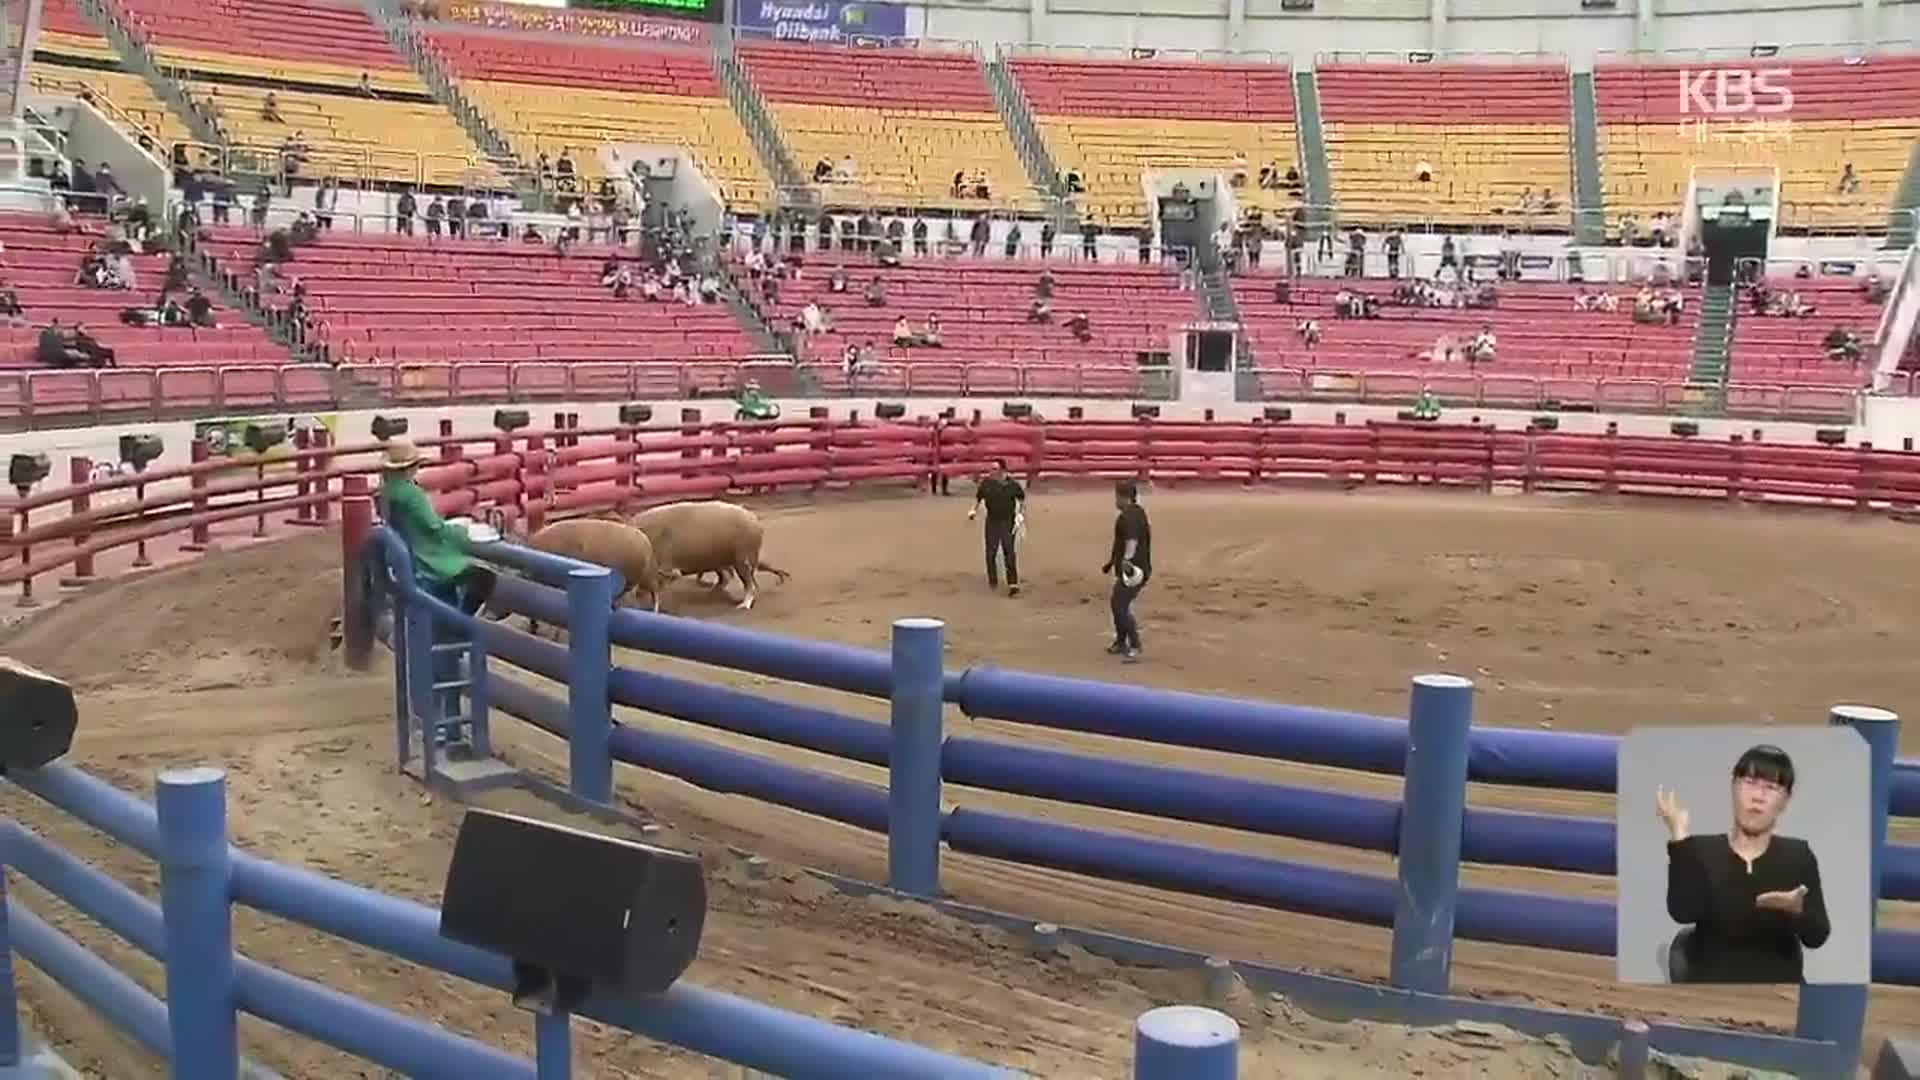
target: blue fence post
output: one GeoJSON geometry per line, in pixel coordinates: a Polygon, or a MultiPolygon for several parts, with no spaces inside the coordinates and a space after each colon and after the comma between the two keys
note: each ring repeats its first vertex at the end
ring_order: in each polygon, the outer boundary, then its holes
{"type": "MultiPolygon", "coordinates": [[[[1897,714],[1884,709],[1859,705],[1835,705],[1828,716],[1830,725],[1851,727],[1868,743],[1870,772],[1868,835],[1870,839],[1870,927],[1876,923],[1886,850],[1886,836],[1893,776],[1893,765],[1898,743],[1900,723],[1897,714]]],[[[1849,1069],[1860,1057],[1870,988],[1866,985],[1803,985],[1799,993],[1795,1034],[1799,1038],[1839,1043],[1849,1069]]]]}
{"type": "Polygon", "coordinates": [[[566,1012],[536,1013],[535,1024],[535,1059],[537,1080],[571,1080],[570,1014],[566,1012]]]}
{"type": "Polygon", "coordinates": [[[592,803],[607,804],[612,800],[612,771],[609,746],[611,731],[611,709],[609,687],[611,655],[609,621],[615,596],[612,572],[602,566],[569,570],[567,585],[569,649],[568,664],[570,735],[570,789],[575,796],[592,803]]]}
{"type": "Polygon", "coordinates": [[[1413,679],[1397,861],[1398,881],[1390,964],[1390,982],[1397,988],[1435,994],[1448,993],[1459,874],[1474,684],[1462,677],[1431,673],[1413,679]]]}
{"type": "Polygon", "coordinates": [[[471,635],[467,656],[468,672],[467,700],[470,719],[469,739],[475,755],[480,758],[491,757],[490,730],[490,712],[491,694],[489,684],[488,655],[482,634],[476,632],[471,635]]]}
{"type": "Polygon", "coordinates": [[[1141,1015],[1137,1021],[1133,1080],[1237,1080],[1239,1028],[1235,1021],[1224,1013],[1204,1007],[1176,1005],[1156,1008],[1141,1015]]]}
{"type": "Polygon", "coordinates": [[[409,711],[407,726],[410,741],[417,734],[420,747],[423,781],[436,773],[438,697],[433,688],[437,667],[432,647],[434,618],[424,602],[409,602],[404,625],[408,652],[409,711]]]}
{"type": "Polygon", "coordinates": [[[898,891],[926,897],[938,895],[942,793],[941,764],[943,737],[944,621],[927,618],[902,618],[893,623],[891,661],[888,844],[889,886],[898,891]]]}
{"type": "Polygon", "coordinates": [[[216,1080],[235,1080],[238,1072],[234,962],[230,909],[230,872],[223,770],[202,767],[163,771],[159,774],[156,795],[164,929],[167,1010],[174,1054],[172,1075],[216,1080]]]}
{"type": "Polygon", "coordinates": [[[5,867],[0,864],[0,1011],[0,1063],[0,1067],[16,1065],[20,1059],[20,1030],[14,973],[12,961],[11,932],[7,922],[5,867]]]}

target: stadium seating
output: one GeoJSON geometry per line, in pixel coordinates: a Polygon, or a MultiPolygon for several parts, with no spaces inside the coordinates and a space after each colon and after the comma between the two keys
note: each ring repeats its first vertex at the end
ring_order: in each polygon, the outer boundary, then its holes
{"type": "Polygon", "coordinates": [[[427,36],[431,46],[461,81],[463,91],[529,163],[542,154],[556,158],[569,149],[581,176],[591,182],[607,174],[596,148],[612,142],[684,147],[720,191],[727,204],[741,210],[772,206],[772,186],[704,51],[661,49],[438,29],[427,36]]]}
{"type": "Polygon", "coordinates": [[[1853,331],[1864,345],[1873,339],[1885,309],[1867,300],[1859,277],[1800,278],[1782,277],[1768,279],[1768,285],[1778,293],[1796,292],[1816,310],[1809,317],[1791,318],[1755,314],[1750,310],[1750,294],[1741,289],[1732,342],[1730,381],[1745,383],[1854,386],[1863,385],[1876,357],[1871,349],[1859,365],[1826,359],[1823,339],[1835,328],[1853,331]]]}
{"type": "Polygon", "coordinates": [[[1334,197],[1342,223],[1372,225],[1392,223],[1567,228],[1571,209],[1570,80],[1565,66],[1402,64],[1335,64],[1318,68],[1316,78],[1334,197]],[[1522,196],[1547,192],[1555,207],[1535,214],[1521,214],[1522,196]],[[1416,166],[1424,159],[1434,167],[1430,183],[1416,181],[1416,166]]]}
{"type": "Polygon", "coordinates": [[[1194,295],[1180,290],[1175,277],[1155,267],[1132,265],[1054,265],[1053,322],[1032,324],[1027,317],[1042,264],[988,259],[921,259],[882,269],[871,257],[822,255],[809,258],[803,279],[786,283],[770,316],[784,331],[809,302],[817,302],[832,320],[832,330],[809,339],[806,352],[823,387],[842,386],[844,349],[849,345],[872,345],[876,361],[895,364],[1090,366],[1133,369],[1143,352],[1167,352],[1171,329],[1202,318],[1194,295]],[[916,333],[925,329],[930,314],[940,319],[942,347],[899,348],[892,345],[896,321],[904,315],[916,333]],[[1075,312],[1088,315],[1092,341],[1082,344],[1064,326],[1075,312]],[[885,281],[886,306],[868,306],[862,292],[876,274],[885,281]],[[844,267],[850,278],[848,293],[832,294],[829,283],[834,267],[844,267]]]}
{"type": "Polygon", "coordinates": [[[1142,188],[1142,173],[1158,168],[1201,168],[1234,172],[1236,154],[1247,159],[1247,182],[1236,194],[1243,203],[1278,213],[1293,202],[1279,190],[1264,190],[1257,184],[1261,168],[1274,165],[1282,177],[1299,163],[1290,68],[1278,66],[1131,61],[1077,61],[1023,56],[1010,62],[1057,170],[1079,172],[1086,189],[1079,201],[1085,212],[1119,227],[1145,223],[1149,209],[1142,188]]]}
{"type": "Polygon", "coordinates": [[[74,0],[47,0],[43,9],[41,34],[37,40],[30,75],[32,89],[44,93],[91,97],[102,112],[133,136],[146,135],[162,155],[177,141],[190,141],[193,135],[184,121],[160,101],[145,77],[126,71],[117,50],[79,10],[74,0]]]}
{"type": "Polygon", "coordinates": [[[964,53],[755,43],[741,45],[737,51],[750,78],[768,102],[770,112],[797,164],[810,171],[823,159],[837,166],[849,155],[855,162],[854,181],[820,186],[827,205],[966,210],[994,207],[1038,210],[1043,202],[1035,193],[975,58],[964,53]],[[992,199],[985,201],[953,194],[955,173],[985,171],[992,199]]]}
{"type": "MultiPolygon", "coordinates": [[[[135,257],[137,289],[130,291],[91,289],[72,284],[92,239],[53,231],[42,218],[10,215],[0,217],[0,242],[6,249],[0,264],[0,278],[16,291],[24,311],[25,325],[0,328],[5,350],[0,350],[0,367],[34,367],[38,332],[56,318],[64,325],[83,324],[94,337],[114,350],[120,367],[262,363],[289,364],[288,352],[234,312],[216,310],[219,329],[139,328],[122,325],[117,316],[123,308],[151,303],[161,287],[168,259],[163,255],[135,257]]],[[[217,302],[216,290],[206,294],[217,302]]]]}
{"type": "MultiPolygon", "coordinates": [[[[1920,56],[1869,56],[1857,62],[1807,61],[1739,65],[1738,71],[1776,72],[1770,82],[1792,90],[1791,110],[1776,114],[1747,114],[1736,119],[1699,115],[1700,105],[1682,90],[1683,68],[1676,65],[1598,65],[1595,74],[1605,195],[1609,217],[1617,222],[1623,215],[1680,214],[1694,167],[1720,165],[1752,165],[1781,170],[1781,226],[1808,229],[1883,228],[1920,130],[1920,56]],[[1857,194],[1841,193],[1838,184],[1843,164],[1851,161],[1861,184],[1857,194]]],[[[1715,85],[1709,79],[1702,97],[1713,106],[1715,85]]],[[[1766,105],[1778,99],[1759,93],[1756,100],[1766,105]]]]}
{"type": "Polygon", "coordinates": [[[164,70],[183,81],[192,97],[214,112],[232,147],[257,153],[270,167],[285,139],[298,131],[310,148],[304,176],[332,175],[343,180],[473,187],[504,187],[504,179],[448,111],[436,104],[426,86],[359,6],[316,0],[284,0],[268,6],[237,0],[184,4],[171,0],[115,0],[164,70]],[[285,124],[261,118],[261,103],[270,88],[276,95],[285,124]],[[362,96],[358,87],[364,74],[375,97],[362,96]]]}
{"type": "Polygon", "coordinates": [[[1620,378],[1683,380],[1689,375],[1700,294],[1697,288],[1681,290],[1687,301],[1679,325],[1634,323],[1631,316],[1632,287],[1614,287],[1623,302],[1617,313],[1575,312],[1575,287],[1559,284],[1501,283],[1496,309],[1398,307],[1387,301],[1392,283],[1375,279],[1355,283],[1315,279],[1292,290],[1290,305],[1276,303],[1273,276],[1235,278],[1234,291],[1258,366],[1312,368],[1349,372],[1378,371],[1460,374],[1469,370],[1465,362],[1434,362],[1430,354],[1442,336],[1463,340],[1489,325],[1498,340],[1496,360],[1473,367],[1477,373],[1531,377],[1620,378]],[[1384,300],[1379,319],[1335,319],[1331,298],[1343,287],[1371,292],[1384,300]],[[1317,320],[1323,334],[1318,346],[1309,350],[1295,328],[1304,319],[1317,320]]]}
{"type": "MultiPolygon", "coordinates": [[[[753,342],[724,303],[690,307],[669,301],[616,300],[598,279],[607,250],[584,245],[563,259],[548,246],[495,240],[322,233],[320,241],[297,249],[297,259],[284,270],[307,289],[315,340],[328,345],[335,362],[380,363],[629,361],[748,356],[753,342]]],[[[256,238],[247,230],[219,230],[203,248],[225,272],[248,274],[256,238]]],[[[270,298],[272,306],[283,307],[286,296],[270,298]]]]}

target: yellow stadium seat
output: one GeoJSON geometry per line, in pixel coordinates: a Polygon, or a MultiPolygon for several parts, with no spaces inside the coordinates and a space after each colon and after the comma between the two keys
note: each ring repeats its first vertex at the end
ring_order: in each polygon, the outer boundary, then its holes
{"type": "Polygon", "coordinates": [[[822,194],[829,204],[980,210],[979,200],[952,195],[954,174],[984,170],[995,206],[1034,210],[1042,206],[998,115],[776,102],[768,106],[790,152],[803,171],[810,172],[822,158],[837,166],[849,155],[856,165],[853,182],[822,185],[822,194]]]}
{"type": "Polygon", "coordinates": [[[36,59],[30,71],[31,86],[42,93],[78,96],[89,94],[103,113],[133,136],[144,134],[152,139],[158,153],[166,154],[176,142],[194,142],[194,136],[185,121],[159,99],[145,78],[130,73],[87,67],[73,67],[36,59]]]}
{"type": "Polygon", "coordinates": [[[1529,191],[1559,204],[1552,217],[1564,222],[1570,205],[1570,136],[1565,125],[1509,124],[1447,125],[1349,122],[1327,125],[1326,146],[1335,199],[1342,221],[1364,225],[1429,221],[1480,225],[1525,223],[1519,212],[1523,194],[1529,191]],[[1424,160],[1433,166],[1432,182],[1417,182],[1416,167],[1424,160]]]}
{"type": "Polygon", "coordinates": [[[472,143],[465,129],[438,103],[384,101],[347,95],[278,90],[228,83],[188,83],[189,93],[216,112],[234,150],[250,150],[270,163],[288,137],[298,134],[310,149],[299,176],[310,179],[329,175],[342,180],[469,187],[505,187],[505,177],[472,143]],[[262,105],[269,92],[274,93],[282,124],[262,118],[262,105]]]}
{"type": "Polygon", "coordinates": [[[1086,214],[1115,226],[1126,227],[1144,223],[1150,214],[1143,187],[1143,174],[1149,170],[1181,168],[1232,170],[1237,154],[1247,159],[1248,183],[1235,191],[1239,202],[1277,215],[1289,211],[1294,202],[1281,191],[1260,189],[1256,182],[1261,169],[1275,163],[1282,174],[1298,165],[1295,125],[1278,122],[1085,116],[1039,117],[1038,126],[1057,170],[1079,172],[1086,191],[1076,199],[1086,214]]]}
{"type": "Polygon", "coordinates": [[[1606,204],[1610,219],[1680,212],[1695,167],[1744,166],[1777,169],[1780,181],[1779,224],[1792,228],[1827,229],[1884,229],[1920,129],[1912,120],[1826,120],[1704,127],[1674,123],[1612,124],[1602,127],[1600,144],[1606,204]],[[1858,193],[1841,192],[1838,183],[1843,163],[1851,162],[1860,183],[1858,193]]]}
{"type": "Polygon", "coordinates": [[[745,209],[763,209],[773,205],[773,189],[731,104],[723,99],[587,89],[503,81],[466,80],[461,90],[525,159],[570,150],[582,179],[596,183],[606,172],[595,149],[608,143],[643,143],[682,147],[692,156],[698,168],[719,187],[726,204],[745,209]]]}
{"type": "Polygon", "coordinates": [[[423,95],[429,91],[419,74],[408,68],[386,67],[360,68],[338,63],[249,56],[161,45],[152,51],[163,68],[175,68],[180,77],[191,80],[197,75],[236,76],[354,89],[363,74],[367,75],[369,84],[376,92],[423,95]]]}

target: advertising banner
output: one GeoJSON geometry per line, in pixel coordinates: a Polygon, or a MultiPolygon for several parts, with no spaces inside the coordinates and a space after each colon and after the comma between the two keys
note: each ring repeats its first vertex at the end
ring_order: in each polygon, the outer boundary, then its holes
{"type": "Polygon", "coordinates": [[[867,39],[899,39],[907,37],[907,8],[903,4],[882,2],[857,2],[853,0],[738,0],[736,14],[737,28],[746,33],[767,36],[780,40],[819,43],[837,43],[867,39]]]}
{"type": "Polygon", "coordinates": [[[641,9],[618,11],[597,11],[468,0],[453,0],[434,6],[434,14],[443,20],[471,23],[497,29],[536,31],[634,39],[678,45],[703,46],[709,43],[708,28],[692,18],[717,22],[723,6],[721,0],[710,0],[697,11],[685,11],[689,18],[655,17],[640,13],[641,9]]]}

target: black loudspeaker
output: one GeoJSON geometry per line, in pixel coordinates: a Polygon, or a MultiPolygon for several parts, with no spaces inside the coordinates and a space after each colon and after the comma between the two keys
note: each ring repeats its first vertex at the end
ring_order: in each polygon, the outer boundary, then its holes
{"type": "Polygon", "coordinates": [[[826,420],[830,418],[830,411],[828,406],[810,406],[808,412],[809,419],[818,420],[826,420]]]}
{"type": "Polygon", "coordinates": [[[707,905],[702,865],[697,856],[477,808],[463,819],[444,889],[440,927],[441,936],[506,955],[516,962],[515,1004],[544,1011],[571,1009],[597,988],[619,996],[665,992],[697,956],[707,905]]]}
{"type": "Polygon", "coordinates": [[[128,434],[118,437],[118,451],[120,461],[139,470],[143,469],[161,456],[164,451],[164,443],[160,436],[153,434],[128,434]]]}
{"type": "Polygon", "coordinates": [[[493,418],[493,423],[497,430],[509,433],[526,428],[530,425],[531,419],[529,411],[525,409],[497,409],[493,418]]]}
{"type": "Polygon", "coordinates": [[[1131,415],[1136,419],[1155,419],[1160,415],[1160,409],[1158,405],[1136,403],[1131,406],[1131,415]]]}
{"type": "Polygon", "coordinates": [[[1084,407],[1075,405],[1068,408],[1068,419],[1074,421],[1083,420],[1085,415],[1084,407]]]}
{"type": "Polygon", "coordinates": [[[285,442],[288,436],[288,428],[283,424],[248,424],[243,431],[243,440],[248,449],[256,454],[262,454],[273,447],[285,442]]]}
{"type": "Polygon", "coordinates": [[[884,420],[893,420],[903,418],[906,414],[906,407],[904,403],[894,402],[876,402],[874,409],[874,414],[876,418],[884,420]]]}
{"type": "Polygon", "coordinates": [[[9,483],[16,488],[24,490],[46,478],[51,472],[51,460],[47,454],[17,454],[12,454],[9,465],[9,483]]]}
{"type": "Polygon", "coordinates": [[[1263,409],[1263,418],[1268,421],[1277,422],[1289,422],[1292,418],[1292,410],[1286,407],[1276,406],[1268,406],[1263,409]]]}
{"type": "Polygon", "coordinates": [[[370,432],[376,440],[383,442],[395,437],[406,435],[409,430],[409,420],[404,417],[389,417],[376,415],[370,425],[370,432]]]}
{"type": "Polygon", "coordinates": [[[1670,424],[1670,431],[1673,435],[1684,438],[1698,437],[1700,429],[1698,424],[1693,421],[1675,421],[1670,424]]]}
{"type": "Polygon", "coordinates": [[[1003,416],[1008,419],[1027,419],[1033,415],[1033,408],[1030,403],[1020,402],[1005,402],[1003,406],[1003,416]]]}
{"type": "Polygon", "coordinates": [[[691,424],[696,424],[701,422],[702,418],[701,410],[694,408],[683,408],[680,411],[680,418],[682,423],[691,424]]]}
{"type": "Polygon", "coordinates": [[[1529,426],[1530,430],[1548,432],[1557,431],[1559,427],[1557,416],[1544,414],[1534,416],[1530,419],[1529,426]]]}
{"type": "Polygon", "coordinates": [[[628,426],[636,426],[650,422],[653,417],[653,409],[651,405],[642,403],[629,403],[620,406],[618,412],[618,420],[620,424],[628,426]]]}
{"type": "Polygon", "coordinates": [[[77,709],[72,689],[67,683],[8,657],[0,657],[0,773],[15,769],[35,769],[61,758],[70,748],[77,724],[77,709]]]}
{"type": "Polygon", "coordinates": [[[1824,445],[1837,446],[1846,444],[1847,429],[1823,428],[1817,429],[1814,434],[1816,441],[1824,445]]]}

